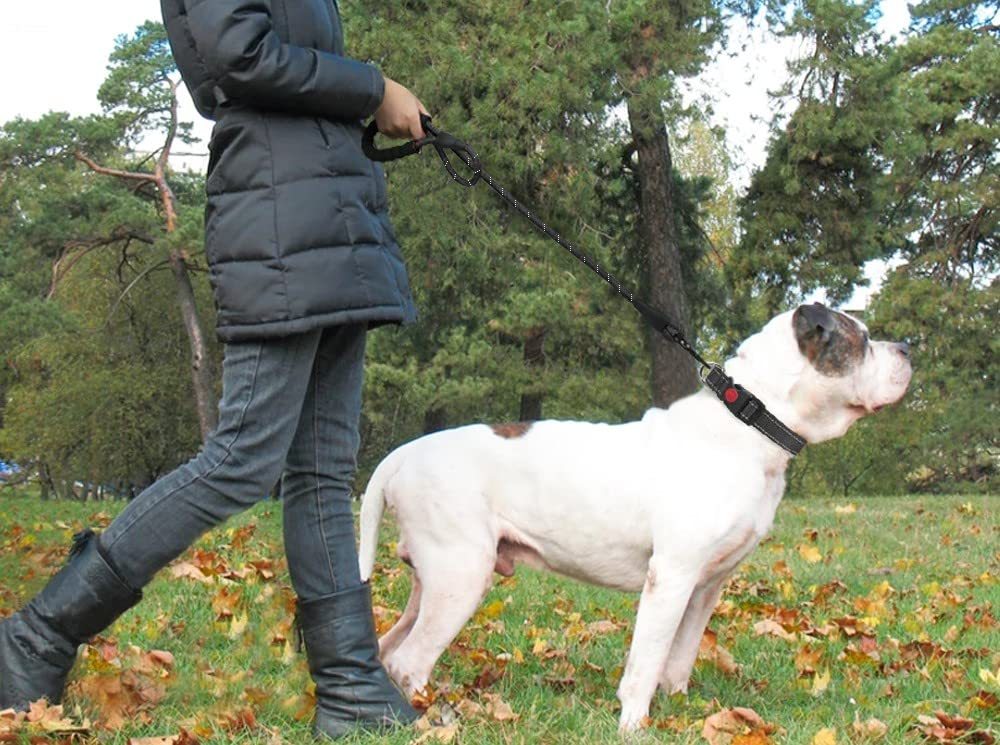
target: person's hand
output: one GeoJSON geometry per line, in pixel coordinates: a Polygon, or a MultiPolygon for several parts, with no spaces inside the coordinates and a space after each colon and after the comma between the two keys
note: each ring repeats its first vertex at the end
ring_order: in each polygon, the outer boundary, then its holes
{"type": "Polygon", "coordinates": [[[420,120],[420,113],[430,115],[418,98],[405,87],[385,76],[385,89],[383,101],[374,114],[379,132],[391,138],[417,140],[425,136],[420,120]]]}

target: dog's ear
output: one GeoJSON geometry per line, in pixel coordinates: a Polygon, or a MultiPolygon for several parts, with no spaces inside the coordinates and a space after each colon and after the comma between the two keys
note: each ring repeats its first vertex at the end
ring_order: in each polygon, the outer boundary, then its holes
{"type": "Polygon", "coordinates": [[[795,313],[797,331],[800,322],[809,327],[809,330],[828,335],[836,329],[837,323],[833,313],[824,305],[818,302],[812,304],[799,306],[795,313]]]}
{"type": "Polygon", "coordinates": [[[816,302],[810,305],[802,305],[797,308],[792,317],[793,326],[800,351],[812,362],[816,359],[822,347],[828,342],[837,328],[837,322],[832,312],[823,304],[816,302]]]}

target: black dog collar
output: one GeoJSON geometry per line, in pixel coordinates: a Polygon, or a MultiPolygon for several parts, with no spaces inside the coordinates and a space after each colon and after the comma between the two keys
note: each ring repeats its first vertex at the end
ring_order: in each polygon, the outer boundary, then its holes
{"type": "Polygon", "coordinates": [[[805,439],[786,426],[770,412],[760,400],[728,376],[718,364],[710,366],[708,374],[703,377],[704,382],[739,420],[763,433],[768,438],[794,456],[802,450],[806,443],[805,439]]]}

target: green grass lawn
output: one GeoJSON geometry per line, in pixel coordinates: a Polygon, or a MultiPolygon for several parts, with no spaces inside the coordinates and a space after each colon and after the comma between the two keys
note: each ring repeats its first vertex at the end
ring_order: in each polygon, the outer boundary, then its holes
{"type": "MultiPolygon", "coordinates": [[[[773,532],[734,575],[709,627],[742,668],[736,673],[709,658],[697,663],[688,697],[654,698],[650,727],[637,739],[675,743],[700,743],[704,717],[731,707],[748,707],[778,728],[768,740],[745,738],[744,742],[811,743],[820,729],[836,729],[836,743],[863,741],[851,725],[874,717],[887,726],[882,743],[922,742],[918,717],[940,711],[973,719],[972,729],[1000,737],[999,683],[979,671],[1000,674],[1000,499],[993,497],[915,497],[783,502],[773,532]]],[[[68,716],[91,719],[90,741],[127,744],[130,738],[176,735],[183,727],[202,743],[309,741],[310,689],[304,654],[296,654],[290,625],[293,603],[281,542],[280,504],[269,501],[207,536],[150,584],[144,600],[91,646],[76,667],[65,705],[68,716]]],[[[432,718],[457,724],[456,743],[600,743],[618,740],[616,687],[626,656],[638,596],[600,589],[520,568],[516,577],[500,581],[435,670],[432,718]]],[[[57,503],[0,496],[0,617],[10,614],[57,569],[74,531],[85,525],[104,525],[122,506],[115,503],[57,503]]],[[[392,531],[386,526],[375,586],[377,620],[384,631],[403,607],[410,583],[406,569],[391,553],[392,531]]],[[[354,742],[409,743],[422,734],[411,730],[354,742]]]]}

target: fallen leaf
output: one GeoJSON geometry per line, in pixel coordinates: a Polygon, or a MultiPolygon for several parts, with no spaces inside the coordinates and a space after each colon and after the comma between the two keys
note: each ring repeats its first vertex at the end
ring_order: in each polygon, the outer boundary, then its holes
{"type": "Polygon", "coordinates": [[[416,739],[412,741],[411,745],[420,745],[424,743],[452,743],[458,732],[458,724],[454,723],[444,726],[433,726],[428,729],[416,739]]]}
{"type": "Polygon", "coordinates": [[[786,631],[784,627],[772,619],[765,619],[754,624],[754,631],[756,636],[767,635],[772,635],[790,641],[795,641],[797,638],[796,634],[786,631]]]}
{"type": "Polygon", "coordinates": [[[740,667],[727,649],[718,643],[716,632],[707,629],[704,633],[699,646],[698,659],[710,663],[726,674],[734,675],[740,673],[740,667]]]}
{"type": "Polygon", "coordinates": [[[614,633],[619,630],[619,626],[614,622],[606,619],[602,619],[597,621],[592,622],[587,625],[587,631],[592,635],[600,635],[614,633]]]}
{"type": "Polygon", "coordinates": [[[772,742],[769,736],[777,730],[776,726],[766,722],[752,709],[737,707],[718,712],[706,718],[703,728],[702,735],[711,745],[740,745],[744,743],[751,743],[765,745],[772,742]]]}
{"type": "Polygon", "coordinates": [[[247,614],[240,614],[242,615],[233,616],[228,634],[229,639],[235,639],[242,635],[246,630],[249,620],[247,614]]]}
{"type": "Polygon", "coordinates": [[[825,728],[818,731],[813,737],[811,741],[811,745],[837,745],[836,730],[831,728],[825,728]]]}
{"type": "Polygon", "coordinates": [[[821,553],[816,546],[805,544],[800,544],[798,547],[798,551],[801,557],[808,563],[819,563],[823,558],[821,553]]]}
{"type": "Polygon", "coordinates": [[[482,608],[480,613],[487,618],[494,619],[500,616],[504,608],[504,602],[501,600],[497,600],[482,608]]]}
{"type": "Polygon", "coordinates": [[[886,724],[876,718],[870,718],[864,722],[855,720],[852,726],[855,733],[862,738],[875,739],[883,737],[887,732],[888,728],[886,724]]]}
{"type": "Polygon", "coordinates": [[[185,561],[181,561],[171,566],[171,573],[174,578],[188,578],[206,584],[210,584],[214,583],[213,577],[207,576],[196,566],[185,561]]]}
{"type": "Polygon", "coordinates": [[[810,691],[813,696],[818,696],[825,692],[829,685],[831,678],[830,671],[827,669],[813,678],[811,689],[810,691]]]}
{"type": "Polygon", "coordinates": [[[516,721],[519,717],[512,709],[509,704],[502,700],[498,694],[484,693],[483,698],[487,701],[486,706],[486,711],[489,716],[498,721],[516,721]]]}

